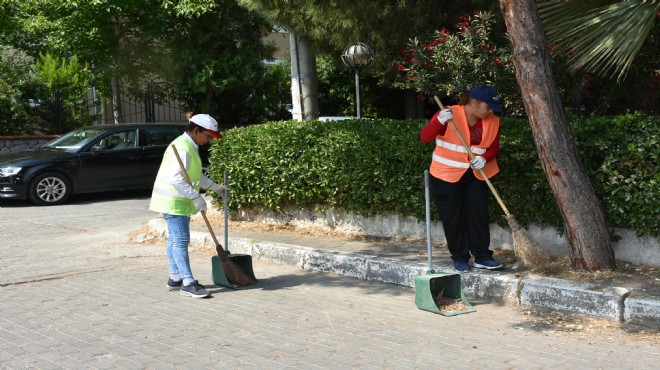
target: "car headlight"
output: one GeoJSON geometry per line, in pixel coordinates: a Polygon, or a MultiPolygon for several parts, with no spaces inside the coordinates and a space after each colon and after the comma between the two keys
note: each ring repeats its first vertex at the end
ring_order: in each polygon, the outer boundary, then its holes
{"type": "Polygon", "coordinates": [[[17,167],[10,166],[6,167],[0,167],[0,176],[12,176],[17,174],[21,171],[22,167],[17,167]]]}

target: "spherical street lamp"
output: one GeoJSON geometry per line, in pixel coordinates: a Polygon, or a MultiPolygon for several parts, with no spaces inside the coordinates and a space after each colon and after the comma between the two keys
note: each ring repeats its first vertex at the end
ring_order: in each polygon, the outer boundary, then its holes
{"type": "Polygon", "coordinates": [[[347,67],[352,68],[355,72],[356,100],[357,117],[361,118],[360,97],[359,71],[369,65],[373,59],[374,52],[370,46],[362,42],[356,42],[346,47],[341,57],[343,62],[347,67]]]}

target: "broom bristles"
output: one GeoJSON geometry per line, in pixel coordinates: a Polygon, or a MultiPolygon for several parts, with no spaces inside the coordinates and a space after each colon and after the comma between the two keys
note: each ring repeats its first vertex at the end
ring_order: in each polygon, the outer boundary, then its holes
{"type": "Polygon", "coordinates": [[[250,277],[238,266],[230,259],[228,255],[224,250],[221,245],[217,244],[216,247],[216,251],[221,260],[225,274],[230,283],[238,287],[248,286],[256,282],[250,277]]]}
{"type": "Polygon", "coordinates": [[[524,265],[529,266],[539,266],[549,262],[549,253],[542,248],[528,233],[524,228],[523,229],[513,216],[510,214],[506,217],[512,232],[514,251],[515,255],[521,260],[524,265]]]}

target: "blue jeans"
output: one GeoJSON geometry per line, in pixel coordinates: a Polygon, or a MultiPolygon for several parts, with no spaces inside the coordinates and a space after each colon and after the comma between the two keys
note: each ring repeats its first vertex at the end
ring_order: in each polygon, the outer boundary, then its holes
{"type": "Polygon", "coordinates": [[[193,278],[190,266],[188,250],[190,239],[190,216],[184,216],[163,214],[168,226],[168,233],[167,252],[170,274],[179,274],[182,279],[187,278],[193,278]]]}

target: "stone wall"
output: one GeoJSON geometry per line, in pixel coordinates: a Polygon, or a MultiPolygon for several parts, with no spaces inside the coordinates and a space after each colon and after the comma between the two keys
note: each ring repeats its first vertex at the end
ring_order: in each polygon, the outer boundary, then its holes
{"type": "Polygon", "coordinates": [[[37,148],[49,142],[58,137],[58,135],[36,135],[32,136],[0,136],[0,153],[16,152],[27,149],[32,149],[37,148]]]}

